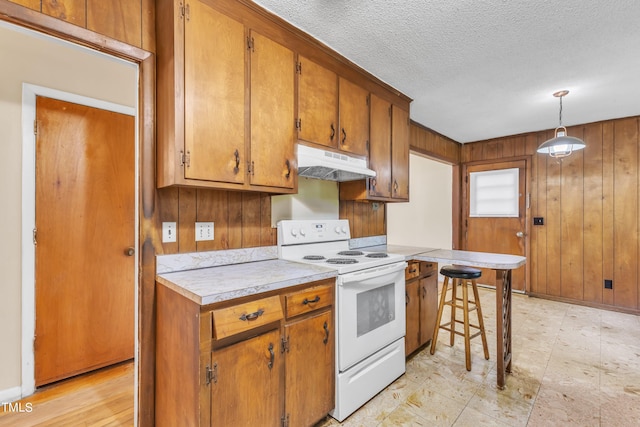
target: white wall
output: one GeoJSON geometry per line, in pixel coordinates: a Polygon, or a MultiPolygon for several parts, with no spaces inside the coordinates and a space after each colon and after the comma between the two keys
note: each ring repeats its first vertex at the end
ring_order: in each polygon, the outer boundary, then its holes
{"type": "Polygon", "coordinates": [[[0,321],[2,328],[0,351],[0,403],[11,397],[11,393],[21,386],[21,213],[22,181],[21,159],[22,145],[21,121],[22,103],[22,83],[28,83],[103,100],[135,108],[138,95],[137,66],[76,46],[43,36],[0,22],[0,151],[0,195],[2,202],[0,213],[0,321]]]}
{"type": "Polygon", "coordinates": [[[452,249],[452,166],[425,158],[411,152],[410,157],[410,203],[387,203],[387,243],[391,244],[448,249],[452,249]]]}

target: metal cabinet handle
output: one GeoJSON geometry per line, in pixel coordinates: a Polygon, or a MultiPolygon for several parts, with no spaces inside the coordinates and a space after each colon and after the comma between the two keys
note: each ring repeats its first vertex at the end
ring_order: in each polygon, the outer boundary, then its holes
{"type": "Polygon", "coordinates": [[[133,247],[129,247],[124,250],[124,254],[127,256],[133,256],[135,253],[135,249],[133,247]]]}
{"type": "Polygon", "coordinates": [[[320,301],[320,298],[317,294],[313,300],[310,300],[306,298],[303,301],[303,303],[304,305],[316,303],[320,301]]]}
{"type": "Polygon", "coordinates": [[[239,152],[237,148],[234,153],[235,161],[234,173],[238,173],[239,172],[240,158],[239,152]]]}
{"type": "Polygon", "coordinates": [[[346,132],[344,128],[341,128],[343,137],[341,141],[342,144],[345,144],[347,136],[346,132]]]}
{"type": "Polygon", "coordinates": [[[274,360],[275,356],[273,343],[270,343],[268,348],[269,354],[270,352],[270,357],[268,365],[268,368],[271,370],[273,368],[274,360]]]}
{"type": "Polygon", "coordinates": [[[251,321],[256,319],[264,314],[264,309],[259,309],[259,310],[253,313],[248,314],[244,314],[238,318],[240,319],[238,320],[247,321],[251,321]]]}
{"type": "Polygon", "coordinates": [[[422,288],[422,298],[424,299],[426,296],[426,288],[424,285],[422,288]]]}
{"type": "Polygon", "coordinates": [[[516,233],[516,236],[519,237],[523,237],[524,235],[525,234],[521,231],[520,231],[516,233]]]}
{"type": "Polygon", "coordinates": [[[332,122],[330,126],[331,130],[330,139],[332,142],[335,136],[335,128],[333,123],[332,122]]]}
{"type": "Polygon", "coordinates": [[[291,165],[289,159],[286,159],[285,164],[287,169],[287,173],[285,175],[286,178],[289,178],[291,175],[291,165]]]}
{"type": "Polygon", "coordinates": [[[325,320],[323,327],[323,328],[325,332],[325,338],[323,339],[323,343],[326,345],[328,343],[329,335],[328,323],[325,320]]]}
{"type": "Polygon", "coordinates": [[[405,305],[408,305],[410,302],[410,298],[408,292],[405,292],[405,298],[406,296],[405,305]]]}
{"type": "Polygon", "coordinates": [[[416,273],[417,271],[415,268],[414,269],[410,269],[409,272],[409,273],[413,274],[411,273],[416,273]]]}

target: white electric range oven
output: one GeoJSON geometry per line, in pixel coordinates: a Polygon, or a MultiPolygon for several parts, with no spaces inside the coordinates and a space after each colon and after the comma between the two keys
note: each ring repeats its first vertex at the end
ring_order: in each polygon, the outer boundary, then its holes
{"type": "Polygon", "coordinates": [[[404,336],[405,332],[405,280],[404,271],[407,265],[402,255],[349,249],[350,230],[348,220],[287,220],[278,222],[278,250],[280,258],[303,263],[311,263],[336,269],[338,274],[336,296],[336,406],[331,415],[340,421],[344,419],[405,372],[404,336]]]}

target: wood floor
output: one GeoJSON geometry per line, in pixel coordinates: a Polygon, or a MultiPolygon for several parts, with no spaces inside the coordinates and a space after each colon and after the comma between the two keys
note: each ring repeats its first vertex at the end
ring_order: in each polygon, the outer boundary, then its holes
{"type": "Polygon", "coordinates": [[[130,361],[57,383],[40,389],[33,395],[8,405],[0,406],[0,427],[5,426],[17,427],[24,426],[132,426],[134,422],[134,361],[130,361]]]}

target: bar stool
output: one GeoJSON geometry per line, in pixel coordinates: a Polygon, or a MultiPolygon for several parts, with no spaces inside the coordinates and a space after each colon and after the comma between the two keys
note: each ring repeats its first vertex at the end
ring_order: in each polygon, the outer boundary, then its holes
{"type": "Polygon", "coordinates": [[[482,339],[485,359],[489,360],[489,354],[478,292],[476,279],[481,278],[481,270],[469,267],[456,265],[450,265],[441,267],[440,273],[445,276],[445,278],[440,300],[436,324],[431,345],[430,354],[434,354],[438,336],[439,329],[450,331],[450,345],[453,346],[455,334],[464,336],[465,344],[466,370],[471,371],[471,365],[470,340],[480,335],[482,339]],[[451,306],[451,321],[442,325],[440,323],[442,318],[443,310],[445,305],[451,306]],[[476,310],[478,321],[478,325],[469,324],[469,311],[476,310]],[[450,277],[452,280],[452,295],[450,300],[445,301],[450,277]],[[456,319],[456,309],[463,309],[464,320],[462,321],[456,319]],[[464,334],[455,330],[455,323],[460,323],[464,325],[464,334]],[[471,302],[468,297],[468,286],[471,285],[475,299],[471,302]],[[462,285],[462,298],[457,297],[456,292],[457,285],[462,285]],[[478,330],[474,335],[470,335],[470,328],[474,328],[478,330]],[[462,306],[457,303],[462,301],[462,306]]]}

